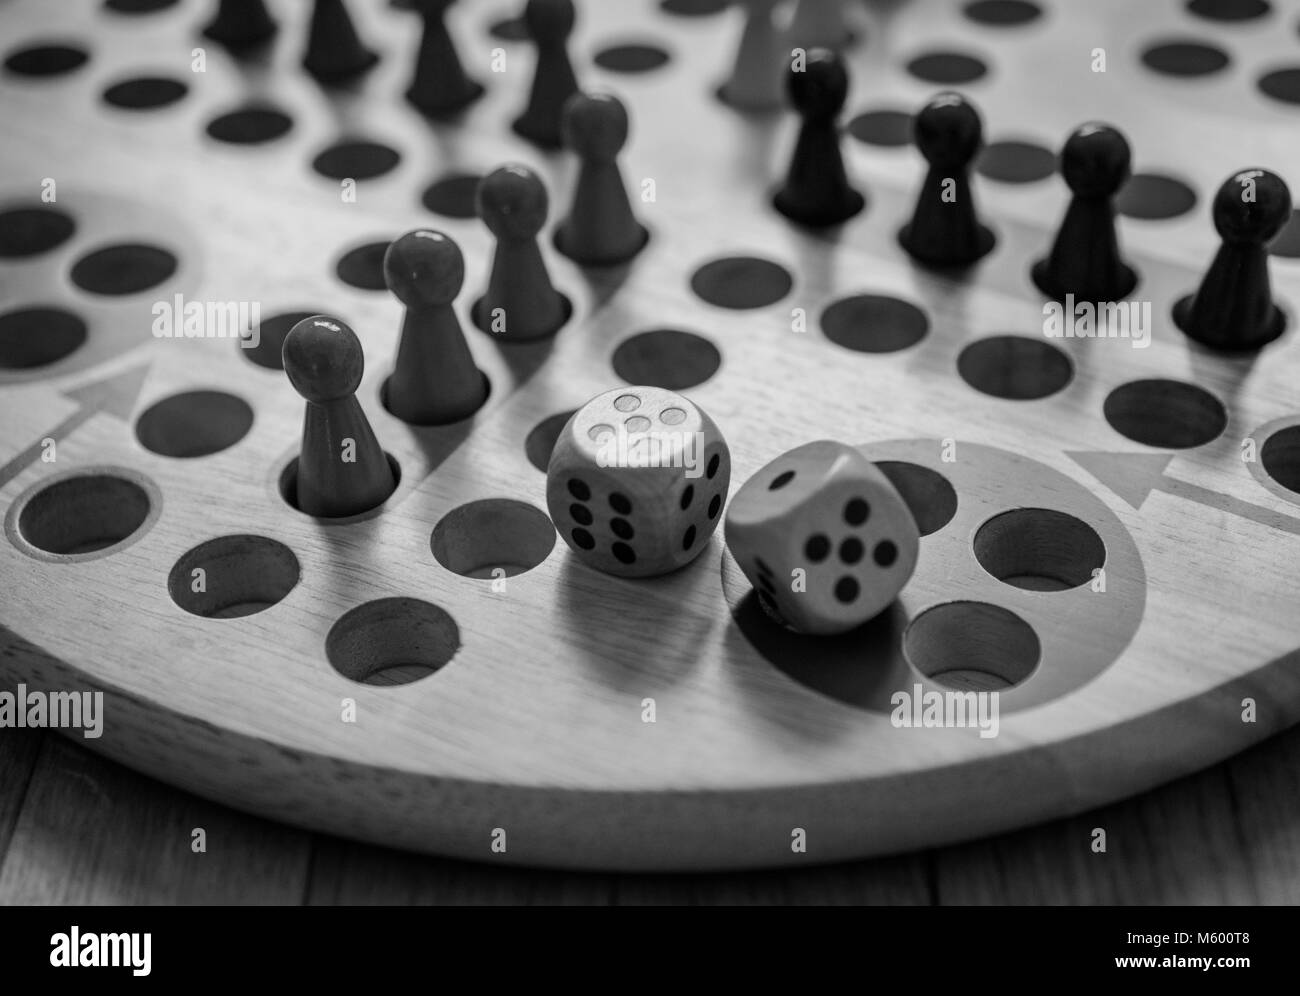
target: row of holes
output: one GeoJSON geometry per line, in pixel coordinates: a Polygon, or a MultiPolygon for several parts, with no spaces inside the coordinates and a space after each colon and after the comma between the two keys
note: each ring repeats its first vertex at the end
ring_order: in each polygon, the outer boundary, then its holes
{"type": "MultiPolygon", "coordinates": [[[[1168,380],[1140,380],[1121,385],[1108,395],[1102,407],[1109,425],[1127,438],[1151,447],[1183,449],[1203,445],[1217,438],[1227,426],[1227,414],[1222,404],[1211,394],[1194,385],[1168,380]]],[[[177,459],[211,455],[236,444],[251,429],[254,412],[244,400],[227,393],[209,390],[180,393],[157,402],[140,415],[136,425],[137,439],[150,451],[177,459]]],[[[1300,494],[1300,426],[1283,426],[1259,442],[1259,460],[1265,472],[1283,488],[1300,494]]],[[[523,445],[530,463],[545,473],[556,438],[574,412],[564,411],[544,419],[529,432],[523,445]]],[[[1020,377],[1026,378],[1031,367],[1022,363],[1020,377]]],[[[654,377],[629,378],[653,384],[654,377]]]]}
{"type": "MultiPolygon", "coordinates": [[[[21,540],[38,550],[63,557],[89,557],[113,552],[135,539],[150,518],[152,506],[148,489],[133,479],[108,473],[81,473],[47,483],[17,504],[16,525],[21,540]]],[[[415,599],[387,599],[357,607],[338,621],[327,639],[327,656],[338,671],[353,680],[379,684],[403,683],[430,673],[450,660],[460,644],[453,618],[441,608],[415,599]]],[[[301,572],[297,558],[285,544],[262,536],[232,535],[208,541],[182,554],[168,574],[168,590],[177,606],[204,618],[237,618],[266,610],[284,599],[298,584],[301,572]]],[[[1098,534],[1079,519],[1048,509],[1015,509],[989,519],[975,532],[974,556],[990,575],[1008,584],[1035,591],[1058,591],[1084,584],[1104,562],[1105,550],[1098,534]]],[[[489,499],[461,505],[439,520],[429,539],[434,558],[446,569],[469,578],[510,577],[532,569],[549,557],[556,537],[549,517],[529,504],[507,499],[489,499]]],[[[880,464],[904,495],[926,535],[940,528],[955,515],[957,496],[942,474],[916,465],[894,462],[880,464]]],[[[932,623],[952,621],[932,616],[917,633],[927,632],[932,623]]],[[[991,607],[998,625],[1011,625],[998,613],[1009,614],[991,607]]]]}

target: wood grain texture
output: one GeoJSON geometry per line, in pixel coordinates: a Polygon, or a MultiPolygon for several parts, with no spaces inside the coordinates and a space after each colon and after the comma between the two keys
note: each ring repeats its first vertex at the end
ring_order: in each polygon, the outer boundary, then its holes
{"type": "MultiPolygon", "coordinates": [[[[292,44],[256,71],[212,56],[203,76],[188,71],[197,2],[130,29],[89,4],[57,15],[60,32],[100,39],[88,69],[53,86],[6,80],[5,199],[27,199],[51,171],[85,230],[48,268],[0,269],[0,294],[20,301],[37,292],[77,302],[65,266],[94,240],[141,234],[173,247],[183,262],[171,283],[129,300],[89,304],[100,329],[83,355],[25,380],[18,453],[67,415],[66,394],[91,378],[148,365],[135,413],[182,389],[222,390],[244,398],[256,413],[252,431],[229,450],[191,461],[143,450],[127,420],[99,411],[60,442],[58,463],[26,465],[0,491],[11,518],[0,551],[6,677],[38,689],[97,688],[107,693],[107,729],[96,750],[209,798],[292,823],[393,846],[488,860],[493,829],[507,829],[509,862],[615,869],[694,869],[822,862],[951,842],[1085,810],[1209,765],[1300,719],[1300,616],[1293,612],[1299,536],[1268,524],[1296,514],[1296,498],[1263,488],[1238,459],[1242,438],[1295,410],[1292,335],[1255,363],[1192,350],[1164,316],[1195,283],[1216,242],[1203,210],[1157,226],[1124,221],[1121,231],[1157,317],[1152,347],[1138,351],[1123,341],[1061,340],[1074,374],[1067,388],[1038,402],[1011,402],[975,392],[954,373],[964,347],[995,332],[1039,337],[1043,311],[1027,277],[1065,203],[1063,184],[975,188],[1000,242],[972,279],[961,283],[914,268],[895,243],[922,169],[914,152],[853,146],[849,166],[873,195],[870,209],[830,240],[799,233],[764,206],[792,138],[792,121],[745,121],[709,97],[737,21],[667,22],[648,5],[589,4],[573,44],[579,53],[635,26],[665,38],[674,58],[667,76],[619,77],[587,67],[584,84],[619,89],[634,119],[624,167],[630,183],[655,179],[658,199],[637,205],[652,241],[628,270],[591,276],[544,248],[575,315],[553,344],[517,351],[472,333],[469,346],[494,387],[487,405],[465,426],[418,431],[391,417],[378,401],[401,323],[397,301],[338,283],[332,265],[344,248],[413,228],[420,185],[444,170],[533,160],[562,204],[573,164],[522,147],[504,124],[523,99],[531,58],[521,51],[459,128],[427,128],[398,99],[413,38],[408,18],[380,4],[364,14],[365,33],[389,55],[355,95],[325,96],[298,72],[292,44]],[[722,350],[721,373],[688,393],[723,428],[739,483],[778,453],[813,438],[921,447],[947,438],[1019,459],[1085,495],[1098,532],[1132,538],[1145,584],[1140,627],[1092,682],[1003,716],[1000,737],[981,741],[969,730],[896,731],[885,714],[817,693],[774,666],[733,622],[723,588],[721,537],[690,567],[654,582],[624,582],[588,571],[557,544],[545,561],[499,589],[445,569],[430,553],[430,534],[446,514],[472,501],[510,497],[542,508],[544,479],[526,460],[522,442],[533,425],[612,386],[609,353],[627,334],[666,324],[697,330],[722,350]],[[302,404],[280,374],[250,365],[230,341],[148,338],[149,304],[173,294],[336,313],[359,331],[368,354],[360,401],[403,476],[382,514],[328,527],[295,512],[278,497],[277,477],[296,450],[302,404]],[[1103,489],[1067,453],[1144,450],[1107,426],[1101,404],[1115,386],[1146,376],[1193,381],[1225,401],[1229,423],[1214,440],[1172,458],[1171,476],[1268,513],[1252,520],[1171,493],[1153,493],[1138,509],[1103,489]],[[38,556],[15,530],[12,511],[63,473],[123,467],[153,488],[153,519],[130,543],[96,559],[38,556]],[[326,636],[344,613],[381,596],[433,601],[456,620],[460,651],[437,675],[396,689],[356,684],[326,661],[326,636]],[[236,620],[190,616],[167,596],[167,571],[195,543],[250,531],[287,545],[301,564],[301,582],[272,609],[236,620]],[[880,356],[848,353],[813,330],[796,339],[792,308],[815,320],[834,298],[867,290],[912,300],[928,312],[931,332],[916,348],[880,356]],[[689,275],[700,262],[737,251],[775,257],[794,275],[793,292],[775,306],[744,312],[708,308],[690,294],[689,275]],[[405,159],[350,204],[308,165],[322,144],[357,129],[395,142],[405,159]],[[139,66],[141,52],[193,83],[191,97],[168,110],[126,118],[97,105],[100,87],[139,66]],[[249,98],[269,96],[293,111],[293,132],[265,149],[221,147],[203,135],[208,118],[249,98]],[[790,851],[793,827],[808,830],[808,855],[790,851]],[[1244,697],[1259,703],[1258,723],[1240,721],[1244,697]],[[643,699],[657,700],[657,723],[641,722],[643,699]],[[356,700],[359,722],[341,722],[343,700],[356,700]]],[[[1129,39],[1167,29],[1163,7],[1061,5],[1020,40],[972,30],[970,44],[998,68],[970,91],[994,131],[1027,130],[1051,146],[1083,119],[1104,114],[1132,136],[1138,163],[1179,170],[1205,199],[1240,166],[1300,162],[1293,110],[1268,103],[1235,76],[1213,90],[1139,74],[1129,39]],[[1091,75],[1079,39],[1110,48],[1112,70],[1091,75]]],[[[932,43],[943,3],[897,7],[853,56],[854,97],[917,106],[933,88],[903,73],[905,56],[932,43]]],[[[492,244],[477,221],[438,221],[465,249],[468,288],[485,284],[492,244]]],[[[5,868],[16,896],[40,894],[16,854],[47,831],[38,808],[17,827],[5,868]]],[[[970,498],[1017,508],[1018,478],[968,467],[970,498]]],[[[3,15],[23,37],[51,27],[48,4],[13,3],[3,15]]],[[[467,64],[483,65],[492,46],[474,12],[459,10],[467,64]]],[[[1294,315],[1300,287],[1296,261],[1275,260],[1276,291],[1294,315]]],[[[1053,593],[1025,593],[985,579],[986,600],[1043,607],[1053,593]]],[[[1156,833],[1199,811],[1194,797],[1144,816],[1156,833]]],[[[1065,654],[1045,659],[1023,686],[1026,701],[1070,663],[1065,654]]],[[[968,544],[936,534],[922,544],[961,550],[957,571],[977,582],[968,544]]],[[[910,894],[915,871],[907,862],[878,895],[910,894]]],[[[299,38],[303,9],[286,7],[283,38],[299,38]]],[[[911,612],[944,593],[920,587],[904,600],[911,612]]],[[[130,869],[94,895],[131,894],[130,869]]],[[[1260,61],[1285,42],[1258,37],[1260,61]]]]}
{"type": "MultiPolygon", "coordinates": [[[[968,844],[910,856],[809,868],[729,874],[654,876],[565,873],[423,857],[326,837],[315,837],[301,901],[313,904],[670,904],[789,903],[1027,904],[1031,905],[1252,903],[1293,904],[1300,893],[1300,814],[1296,813],[1294,773],[1300,750],[1300,732],[1290,731],[1203,772],[1110,808],[968,844]],[[1109,853],[1095,856],[1086,846],[1096,825],[1111,832],[1109,853]]],[[[188,903],[252,902],[262,895],[256,884],[236,873],[239,894],[225,881],[191,875],[193,864],[152,861],[151,839],[114,834],[115,846],[101,850],[90,833],[48,850],[38,882],[0,874],[0,903],[58,903],[68,894],[67,875],[78,875],[77,894],[116,894],[123,864],[134,867],[136,889],[125,901],[184,894],[188,903]]],[[[59,800],[48,822],[79,821],[82,769],[88,765],[112,779],[114,769],[79,747],[50,738],[57,748],[82,757],[81,763],[47,766],[40,777],[56,786],[48,794],[59,800]]],[[[256,818],[222,809],[216,823],[235,827],[242,853],[253,868],[283,856],[279,840],[256,818]]],[[[129,775],[141,786],[156,817],[171,824],[203,803],[185,793],[129,775]]],[[[32,755],[46,734],[0,736],[0,771],[12,772],[14,754],[32,755]]],[[[288,888],[278,902],[297,902],[288,888]]],[[[8,779],[0,783],[0,793],[13,790],[8,779]]],[[[22,810],[5,808],[16,821],[22,810]]]]}
{"type": "Polygon", "coordinates": [[[0,869],[0,899],[6,903],[68,905],[233,904],[299,904],[306,892],[310,835],[245,815],[170,788],[49,735],[0,869]],[[191,847],[193,829],[205,829],[207,852],[195,853],[191,847]]]}
{"type": "Polygon", "coordinates": [[[0,861],[7,851],[19,819],[46,734],[42,731],[32,730],[18,731],[6,730],[0,738],[0,861]]]}

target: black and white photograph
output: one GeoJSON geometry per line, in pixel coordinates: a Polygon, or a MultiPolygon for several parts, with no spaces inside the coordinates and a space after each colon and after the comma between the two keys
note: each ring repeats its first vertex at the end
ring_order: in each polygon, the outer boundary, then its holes
{"type": "MultiPolygon", "coordinates": [[[[1078,967],[1249,971],[1268,960],[1232,910],[1300,902],[1300,525],[1300,0],[0,0],[0,904],[55,916],[23,963],[148,975],[147,932],[117,944],[105,906],[166,930],[171,908],[326,906],[900,906],[989,908],[1108,907],[1106,933],[1078,943],[1078,967]]],[[[905,932],[963,932],[937,909],[905,932]]]]}

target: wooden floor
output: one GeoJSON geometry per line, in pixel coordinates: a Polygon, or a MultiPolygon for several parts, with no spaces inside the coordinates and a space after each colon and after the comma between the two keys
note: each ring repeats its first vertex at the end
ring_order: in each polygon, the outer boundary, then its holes
{"type": "Polygon", "coordinates": [[[1223,764],[1124,803],[1071,819],[963,846],[868,862],[781,872],[666,877],[542,872],[412,856],[269,823],[186,794],[99,758],[80,745],[48,732],[0,730],[0,903],[11,904],[459,904],[772,903],[1007,904],[1300,904],[1300,729],[1292,730],[1223,764]],[[1107,830],[1108,853],[1094,854],[1089,844],[1095,826],[1107,830]],[[207,831],[207,853],[193,854],[190,835],[197,826],[207,831]]]}

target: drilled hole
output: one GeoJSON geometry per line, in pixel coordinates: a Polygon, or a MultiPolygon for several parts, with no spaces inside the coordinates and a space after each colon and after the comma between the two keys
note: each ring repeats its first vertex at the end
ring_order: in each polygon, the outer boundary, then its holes
{"type": "Polygon", "coordinates": [[[942,685],[961,690],[997,690],[1015,686],[1027,679],[1038,664],[1041,652],[1040,642],[1033,628],[1016,614],[999,606],[973,601],[960,601],[933,606],[915,617],[903,634],[903,654],[917,671],[942,685]]]}
{"type": "Polygon", "coordinates": [[[49,484],[32,494],[21,507],[16,524],[19,535],[35,549],[49,554],[75,556],[96,553],[125,542],[144,526],[152,509],[150,496],[143,486],[135,481],[109,473],[74,474],[49,484]]]}
{"type": "Polygon", "coordinates": [[[535,568],[549,556],[555,541],[555,531],[548,516],[532,505],[509,499],[485,499],[464,504],[451,511],[439,521],[432,533],[431,546],[434,557],[444,568],[466,577],[484,579],[514,576],[535,568]]]}
{"type": "Polygon", "coordinates": [[[951,484],[943,475],[924,466],[900,461],[883,461],[875,464],[894,486],[907,505],[918,526],[921,537],[941,530],[955,515],[957,507],[957,495],[951,484]]]}
{"type": "Polygon", "coordinates": [[[1100,537],[1092,527],[1071,515],[1053,510],[1038,508],[1020,508],[1000,514],[981,525],[974,538],[974,553],[980,564],[995,578],[1013,586],[1032,591],[1061,591],[1079,586],[1091,580],[1094,572],[1104,566],[1105,547],[1100,537]]]}
{"type": "Polygon", "coordinates": [[[400,685],[426,677],[450,662],[460,647],[459,629],[452,617],[440,607],[417,599],[404,597],[383,599],[366,603],[346,613],[332,627],[326,639],[326,656],[335,670],[349,680],[368,685],[400,685]]]}
{"type": "Polygon", "coordinates": [[[171,396],[156,403],[142,414],[136,424],[136,437],[145,448],[161,455],[177,458],[189,458],[207,456],[232,446],[245,436],[253,424],[253,411],[245,401],[233,395],[217,391],[192,391],[171,396]]]}
{"type": "Polygon", "coordinates": [[[173,601],[188,613],[208,618],[237,618],[263,611],[281,601],[297,584],[300,576],[299,561],[287,546],[269,538],[252,535],[230,535],[208,541],[193,548],[179,558],[169,574],[168,589],[173,601]]]}

